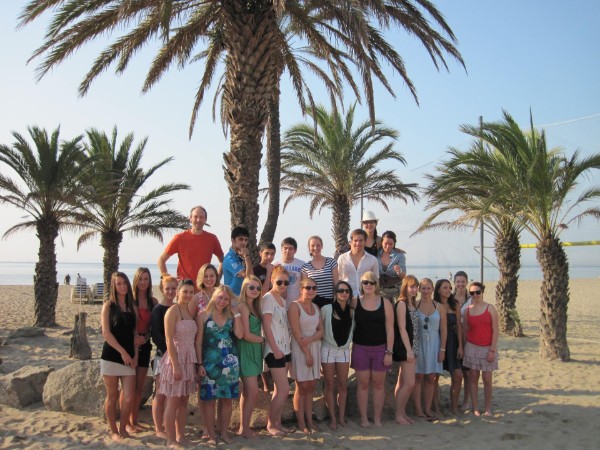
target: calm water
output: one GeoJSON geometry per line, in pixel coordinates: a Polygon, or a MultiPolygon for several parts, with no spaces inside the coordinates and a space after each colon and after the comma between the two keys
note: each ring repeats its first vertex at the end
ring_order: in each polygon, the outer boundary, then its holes
{"type": "MultiPolygon", "coordinates": [[[[0,285],[33,285],[34,262],[0,262],[0,285]]],[[[90,284],[102,281],[102,275],[103,271],[101,263],[68,263],[61,262],[57,263],[58,280],[61,284],[67,273],[71,275],[71,284],[74,284],[78,272],[90,284]]],[[[465,270],[472,279],[479,279],[479,266],[454,267],[448,266],[431,267],[425,266],[409,266],[409,272],[419,278],[428,277],[433,279],[442,278],[448,278],[450,273],[454,273],[458,270],[465,270]]],[[[570,278],[600,278],[600,266],[580,266],[570,265],[570,278]]],[[[122,263],[120,269],[132,278],[135,271],[139,266],[149,267],[155,286],[159,279],[159,272],[155,262],[142,264],[122,263]]],[[[542,274],[538,266],[526,266],[521,268],[520,275],[520,280],[541,280],[542,274]]],[[[484,269],[484,281],[497,281],[499,277],[498,270],[490,266],[484,269]]],[[[169,264],[169,269],[175,274],[175,265],[169,264]]]]}

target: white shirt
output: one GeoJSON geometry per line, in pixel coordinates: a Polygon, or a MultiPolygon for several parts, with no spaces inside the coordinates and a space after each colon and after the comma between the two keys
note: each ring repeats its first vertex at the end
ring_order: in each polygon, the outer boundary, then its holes
{"type": "Polygon", "coordinates": [[[292,262],[287,263],[282,260],[277,261],[272,264],[279,265],[286,269],[289,274],[289,280],[290,284],[287,288],[285,297],[287,306],[289,309],[289,305],[300,297],[301,269],[305,262],[295,257],[292,262]]]}
{"type": "MultiPolygon", "coordinates": [[[[262,315],[271,314],[272,318],[271,325],[271,329],[275,342],[279,349],[284,355],[291,354],[291,335],[287,315],[287,308],[279,305],[272,294],[268,293],[262,298],[261,309],[262,315]]],[[[265,357],[274,351],[266,340],[263,350],[263,356],[265,357]]]]}
{"type": "Polygon", "coordinates": [[[370,271],[374,273],[377,278],[379,278],[379,264],[377,258],[366,252],[365,251],[363,256],[359,262],[358,267],[355,267],[351,257],[351,251],[344,253],[338,258],[338,272],[340,281],[346,281],[352,288],[353,292],[353,296],[357,297],[360,293],[360,280],[363,274],[370,271]]]}

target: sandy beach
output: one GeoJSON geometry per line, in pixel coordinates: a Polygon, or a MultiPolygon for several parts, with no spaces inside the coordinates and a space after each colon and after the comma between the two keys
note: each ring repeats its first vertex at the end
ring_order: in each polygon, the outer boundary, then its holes
{"type": "MultiPolygon", "coordinates": [[[[469,414],[458,417],[445,416],[437,423],[421,421],[411,426],[396,425],[390,415],[386,413],[384,428],[366,430],[358,427],[356,411],[349,411],[350,422],[346,428],[331,432],[325,422],[320,423],[321,432],[306,436],[296,433],[283,439],[271,438],[263,435],[255,442],[236,437],[233,444],[218,447],[240,449],[266,447],[276,449],[326,447],[359,449],[420,448],[545,448],[600,448],[600,433],[597,428],[600,415],[600,311],[594,304],[599,297],[600,279],[588,280],[571,280],[568,335],[572,361],[568,363],[540,361],[538,357],[539,281],[524,281],[519,284],[518,309],[526,336],[522,338],[499,337],[500,369],[495,374],[493,404],[494,416],[490,418],[478,417],[469,414]]],[[[101,419],[48,411],[41,402],[20,410],[0,405],[0,448],[48,448],[53,449],[76,448],[161,448],[165,443],[152,434],[150,406],[144,406],[141,419],[149,430],[117,444],[108,438],[106,425],[101,419]]],[[[88,312],[88,335],[95,359],[99,356],[103,338],[98,334],[100,305],[70,304],[69,287],[61,286],[57,309],[58,328],[47,329],[44,337],[18,339],[0,347],[0,373],[5,374],[28,365],[61,368],[73,362],[68,358],[73,316],[80,311],[88,312]]],[[[18,328],[31,325],[33,314],[33,286],[0,286],[0,338],[18,328]]],[[[193,443],[202,445],[197,418],[190,416],[187,430],[193,443]]],[[[447,403],[449,380],[447,375],[440,379],[443,404],[447,403]]],[[[486,301],[493,301],[493,283],[488,283],[486,301]]]]}

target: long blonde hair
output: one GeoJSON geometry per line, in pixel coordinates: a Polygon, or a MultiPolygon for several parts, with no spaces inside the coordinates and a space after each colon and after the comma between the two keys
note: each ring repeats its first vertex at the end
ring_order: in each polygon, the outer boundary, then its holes
{"type": "Polygon", "coordinates": [[[261,316],[261,312],[262,290],[262,283],[258,277],[254,275],[250,275],[244,279],[241,288],[241,292],[239,298],[239,303],[242,303],[248,306],[248,310],[252,311],[251,306],[252,306],[257,317],[260,321],[261,316]],[[246,293],[247,287],[251,282],[255,282],[259,284],[259,296],[253,300],[247,299],[246,293]],[[252,305],[249,303],[253,303],[252,305]]]}
{"type": "Polygon", "coordinates": [[[216,302],[217,296],[223,292],[227,293],[230,299],[229,303],[225,308],[227,318],[233,318],[233,313],[231,309],[231,303],[237,300],[237,296],[233,292],[229,286],[225,285],[221,285],[216,287],[210,300],[206,308],[210,316],[214,315],[216,311],[216,302]]]}

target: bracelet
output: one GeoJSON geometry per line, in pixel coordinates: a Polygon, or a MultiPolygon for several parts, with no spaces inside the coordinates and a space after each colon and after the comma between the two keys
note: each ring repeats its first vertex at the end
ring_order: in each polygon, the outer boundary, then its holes
{"type": "Polygon", "coordinates": [[[446,349],[444,348],[440,348],[440,352],[446,352],[446,349]]]}
{"type": "Polygon", "coordinates": [[[387,355],[392,355],[393,353],[393,351],[391,350],[386,350],[385,353],[387,355]]]}
{"type": "Polygon", "coordinates": [[[238,318],[241,317],[241,313],[235,313],[234,316],[234,318],[238,318]]]}

